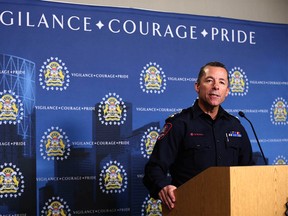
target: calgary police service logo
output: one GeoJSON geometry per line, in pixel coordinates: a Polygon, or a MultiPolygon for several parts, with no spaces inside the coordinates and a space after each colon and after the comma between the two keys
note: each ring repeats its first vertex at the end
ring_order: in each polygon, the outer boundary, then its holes
{"type": "Polygon", "coordinates": [[[69,206],[66,201],[59,197],[52,197],[52,198],[47,201],[49,202],[45,202],[45,206],[42,208],[41,212],[41,216],[70,216],[72,215],[69,206]]]}
{"type": "Polygon", "coordinates": [[[151,62],[142,68],[144,69],[141,71],[140,78],[140,86],[143,92],[150,93],[159,93],[157,94],[163,93],[166,89],[166,77],[161,67],[158,64],[154,63],[156,62],[152,63],[151,62]]]}
{"type": "Polygon", "coordinates": [[[162,209],[161,200],[152,198],[148,195],[148,197],[146,197],[144,203],[143,201],[141,212],[141,216],[161,216],[162,214],[162,209]]]}
{"type": "Polygon", "coordinates": [[[233,67],[230,72],[229,70],[230,82],[230,90],[229,94],[230,94],[233,96],[243,96],[247,94],[249,87],[247,76],[246,76],[244,71],[241,68],[237,67],[233,67]]]}
{"type": "Polygon", "coordinates": [[[287,125],[288,122],[287,117],[287,103],[282,97],[278,98],[274,101],[272,106],[270,110],[270,116],[271,122],[275,125],[287,125]]]}
{"type": "Polygon", "coordinates": [[[21,195],[24,191],[24,178],[22,174],[19,169],[14,165],[11,163],[4,163],[4,164],[0,166],[0,198],[6,198],[10,197],[11,198],[15,198],[21,195]]]}
{"type": "Polygon", "coordinates": [[[274,165],[284,165],[288,164],[288,162],[286,158],[282,155],[278,155],[280,156],[277,156],[273,162],[274,165]]]}
{"type": "Polygon", "coordinates": [[[42,137],[40,147],[40,153],[43,158],[43,159],[52,160],[62,160],[67,159],[70,154],[70,141],[64,131],[58,127],[52,127],[46,131],[42,137]]]}
{"type": "Polygon", "coordinates": [[[2,92],[0,92],[0,125],[3,124],[13,124],[15,125],[20,122],[23,118],[24,112],[23,104],[20,99],[19,96],[10,90],[9,91],[5,90],[2,92]]]}
{"type": "Polygon", "coordinates": [[[126,106],[120,97],[115,93],[109,93],[109,94],[105,96],[106,97],[100,102],[98,110],[99,121],[103,124],[108,125],[119,125],[123,124],[126,120],[127,114],[126,106]]]}
{"type": "Polygon", "coordinates": [[[41,85],[43,89],[50,90],[58,90],[63,91],[61,90],[66,90],[69,85],[70,81],[70,77],[69,72],[63,61],[57,57],[56,58],[52,57],[46,61],[41,67],[39,77],[40,85],[41,85]]]}
{"type": "Polygon", "coordinates": [[[154,147],[160,132],[160,131],[161,130],[156,127],[150,127],[144,134],[142,137],[141,142],[141,153],[145,158],[149,158],[152,153],[154,147]]]}
{"type": "Polygon", "coordinates": [[[119,193],[124,192],[127,187],[128,181],[127,173],[126,172],[122,165],[116,161],[111,161],[105,165],[102,170],[100,174],[99,183],[100,188],[102,192],[107,194],[112,193],[119,193]]]}

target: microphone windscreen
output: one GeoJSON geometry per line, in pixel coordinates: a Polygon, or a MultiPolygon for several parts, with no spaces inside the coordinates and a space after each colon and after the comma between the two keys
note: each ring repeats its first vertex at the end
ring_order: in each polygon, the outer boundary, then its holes
{"type": "Polygon", "coordinates": [[[239,116],[244,117],[246,115],[241,111],[238,112],[239,116]]]}

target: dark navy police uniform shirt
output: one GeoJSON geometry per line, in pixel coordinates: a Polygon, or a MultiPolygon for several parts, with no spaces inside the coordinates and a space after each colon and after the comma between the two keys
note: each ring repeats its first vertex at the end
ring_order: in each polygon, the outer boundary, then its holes
{"type": "Polygon", "coordinates": [[[168,118],[158,138],[148,162],[145,167],[145,174],[143,180],[144,185],[147,187],[152,197],[157,198],[160,190],[164,187],[171,184],[177,187],[184,183],[201,172],[209,167],[216,166],[238,166],[253,165],[252,152],[251,143],[245,130],[238,119],[228,113],[220,106],[217,117],[214,121],[208,114],[205,114],[198,105],[198,100],[192,107],[183,110],[179,113],[168,118]],[[171,178],[167,177],[167,173],[170,173],[171,178]]]}

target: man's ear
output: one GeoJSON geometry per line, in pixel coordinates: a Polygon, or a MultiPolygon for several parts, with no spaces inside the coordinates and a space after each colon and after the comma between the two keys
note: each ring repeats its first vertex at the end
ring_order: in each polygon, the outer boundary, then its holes
{"type": "Polygon", "coordinates": [[[196,92],[199,93],[199,86],[198,82],[195,82],[194,87],[196,92]]]}
{"type": "Polygon", "coordinates": [[[230,88],[228,87],[226,91],[225,97],[227,97],[229,94],[230,88]]]}

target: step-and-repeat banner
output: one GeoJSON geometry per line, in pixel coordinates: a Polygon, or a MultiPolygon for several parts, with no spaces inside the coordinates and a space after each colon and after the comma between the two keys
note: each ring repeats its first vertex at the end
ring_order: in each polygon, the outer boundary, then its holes
{"type": "MultiPolygon", "coordinates": [[[[192,105],[197,96],[194,90],[194,83],[201,66],[210,61],[221,61],[227,66],[231,79],[231,92],[222,107],[237,117],[239,111],[243,111],[252,122],[269,164],[287,164],[288,156],[288,121],[287,117],[288,87],[288,26],[284,25],[219,18],[147,11],[132,9],[123,9],[30,1],[25,2],[1,1],[0,7],[0,215],[161,215],[161,201],[150,198],[142,183],[143,168],[151,153],[158,135],[166,118],[170,115],[192,105]]],[[[245,119],[240,118],[249,135],[257,164],[263,164],[257,141],[249,124],[245,119]]]]}

